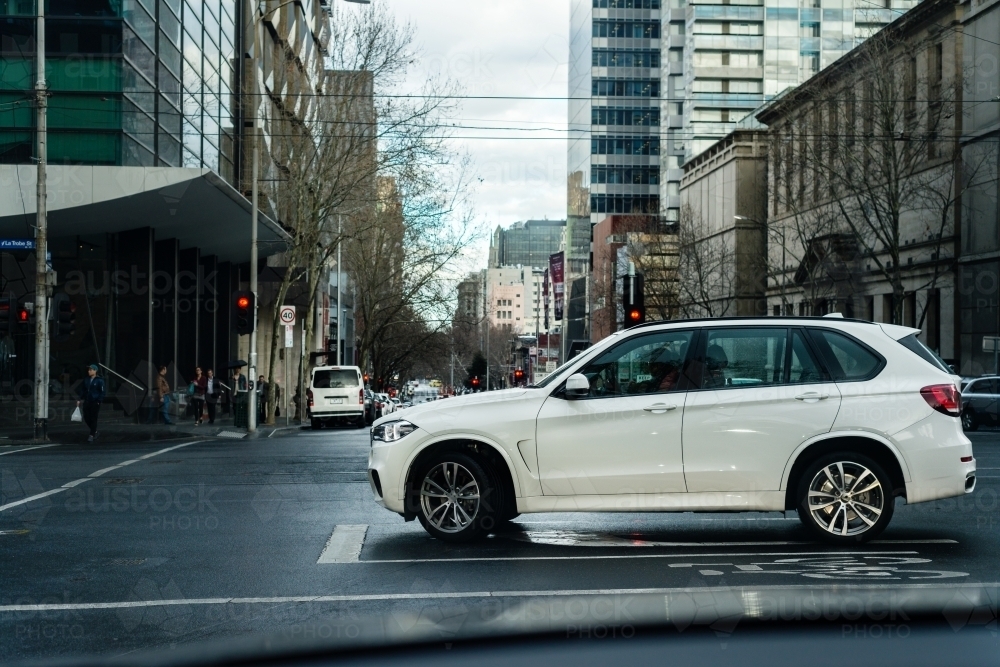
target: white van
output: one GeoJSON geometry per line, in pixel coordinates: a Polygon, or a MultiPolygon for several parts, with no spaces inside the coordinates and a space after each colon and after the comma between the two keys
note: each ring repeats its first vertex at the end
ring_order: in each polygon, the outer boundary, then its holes
{"type": "Polygon", "coordinates": [[[323,366],[313,369],[307,393],[309,415],[313,429],[319,429],[324,422],[335,420],[352,420],[357,427],[366,426],[364,411],[364,386],[361,370],[355,366],[323,366]]]}
{"type": "Polygon", "coordinates": [[[414,390],[412,398],[412,404],[416,405],[427,402],[436,400],[439,395],[439,389],[425,385],[420,385],[414,390]]]}

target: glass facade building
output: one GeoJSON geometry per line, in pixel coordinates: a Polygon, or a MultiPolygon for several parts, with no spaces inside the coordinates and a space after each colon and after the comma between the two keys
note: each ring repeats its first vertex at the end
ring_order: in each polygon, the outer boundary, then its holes
{"type": "Polygon", "coordinates": [[[787,88],[797,85],[852,49],[856,44],[916,4],[914,0],[620,0],[573,0],[571,5],[568,124],[569,131],[567,200],[569,271],[585,256],[583,221],[595,224],[610,214],[651,212],[670,222],[678,220],[683,163],[732,131],[740,119],[787,88]]]}
{"type": "Polygon", "coordinates": [[[496,268],[518,266],[543,269],[548,267],[549,256],[559,250],[566,224],[566,220],[527,220],[529,221],[515,223],[506,229],[498,228],[491,241],[496,247],[490,249],[496,268]]]}
{"type": "MultiPolygon", "coordinates": [[[[234,182],[233,95],[237,0],[50,0],[47,4],[46,29],[46,77],[50,93],[48,117],[50,163],[120,166],[159,166],[208,168],[234,182]]],[[[35,50],[35,5],[29,0],[0,0],[0,60],[0,163],[27,163],[35,151],[33,97],[35,50]]]]}
{"type": "Polygon", "coordinates": [[[683,104],[683,125],[689,138],[685,160],[701,153],[735,128],[735,123],[766,101],[803,82],[844,55],[867,37],[916,4],[916,0],[747,0],[688,0],[685,11],[684,80],[689,94],[683,104]]]}

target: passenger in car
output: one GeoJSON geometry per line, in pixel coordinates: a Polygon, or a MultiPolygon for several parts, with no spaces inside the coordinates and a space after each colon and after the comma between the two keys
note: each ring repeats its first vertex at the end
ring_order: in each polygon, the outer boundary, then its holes
{"type": "Polygon", "coordinates": [[[703,384],[703,388],[712,388],[726,386],[726,380],[724,371],[728,366],[728,358],[722,347],[718,345],[711,345],[707,348],[706,357],[705,370],[703,384]]]}

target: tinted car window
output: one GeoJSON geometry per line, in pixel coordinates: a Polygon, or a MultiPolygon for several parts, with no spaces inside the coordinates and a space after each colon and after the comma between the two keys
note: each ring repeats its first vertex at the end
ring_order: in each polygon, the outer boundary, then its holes
{"type": "Polygon", "coordinates": [[[681,389],[682,367],[693,335],[692,331],[668,331],[631,338],[601,354],[581,371],[590,381],[590,397],[596,398],[667,392],[681,389]]]}
{"type": "Polygon", "coordinates": [[[330,389],[356,387],[359,386],[358,376],[356,371],[350,370],[315,370],[313,378],[313,386],[318,389],[330,389]]]}
{"type": "Polygon", "coordinates": [[[783,383],[785,376],[785,364],[788,330],[784,328],[730,328],[707,330],[702,388],[711,388],[768,385],[783,383]]]}
{"type": "Polygon", "coordinates": [[[793,330],[792,335],[791,358],[789,373],[789,383],[811,383],[827,381],[828,377],[810,350],[803,332],[799,330],[793,330]]]}
{"type": "Polygon", "coordinates": [[[813,329],[811,333],[814,341],[823,352],[825,357],[825,361],[834,380],[845,381],[869,379],[875,375],[881,368],[883,362],[881,358],[855,340],[841,333],[825,329],[813,329]]]}
{"type": "Polygon", "coordinates": [[[900,344],[936,368],[950,374],[954,373],[938,355],[928,348],[917,338],[917,334],[912,334],[898,340],[900,344]]]}

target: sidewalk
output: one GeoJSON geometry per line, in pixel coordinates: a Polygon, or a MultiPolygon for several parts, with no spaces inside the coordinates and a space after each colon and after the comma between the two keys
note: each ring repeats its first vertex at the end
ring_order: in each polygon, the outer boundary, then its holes
{"type": "MultiPolygon", "coordinates": [[[[253,434],[247,434],[246,429],[234,428],[232,417],[217,418],[213,426],[206,423],[198,426],[190,419],[170,424],[133,424],[111,423],[104,425],[98,422],[98,443],[121,443],[199,438],[251,439],[270,436],[274,432],[291,432],[300,430],[304,426],[293,421],[286,427],[284,418],[279,418],[275,425],[258,425],[258,430],[253,434]]],[[[88,430],[85,424],[77,423],[68,424],[59,423],[50,425],[48,430],[49,442],[71,444],[87,444],[88,430]]],[[[37,444],[33,439],[32,428],[20,427],[0,430],[0,446],[37,444]]]]}

